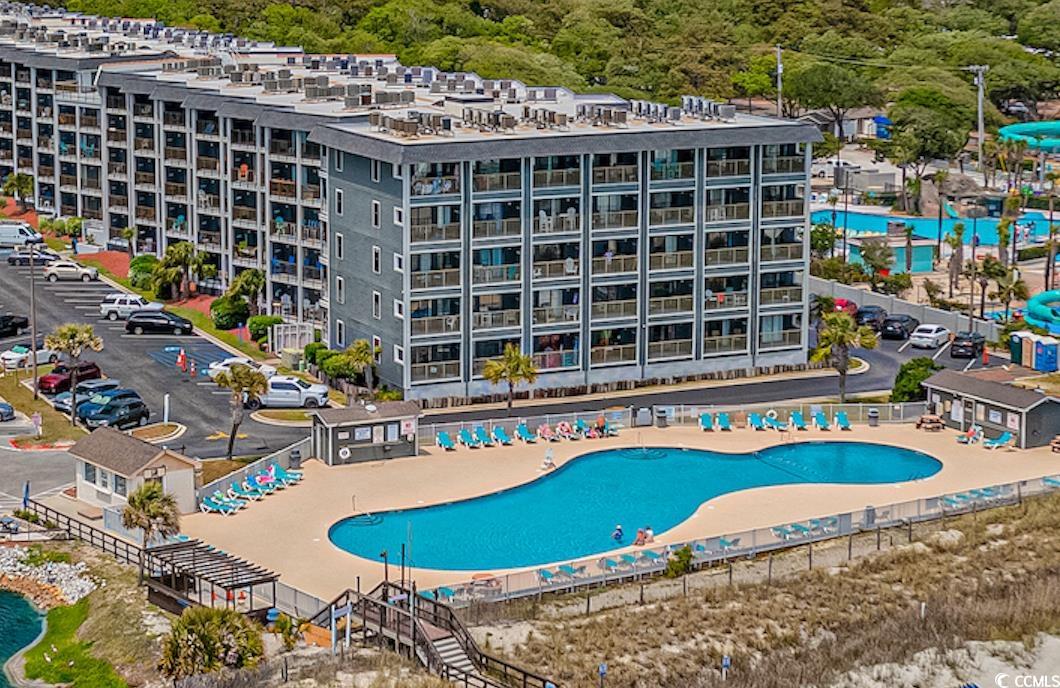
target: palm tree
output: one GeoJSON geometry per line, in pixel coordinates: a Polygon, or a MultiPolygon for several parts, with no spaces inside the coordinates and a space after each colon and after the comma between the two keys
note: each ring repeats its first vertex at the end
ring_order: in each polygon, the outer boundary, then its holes
{"type": "Polygon", "coordinates": [[[217,385],[230,391],[229,405],[231,416],[231,430],[228,441],[227,450],[227,458],[231,461],[238,429],[244,419],[246,404],[255,405],[260,396],[265,393],[267,386],[267,380],[261,372],[242,364],[237,364],[218,374],[213,380],[217,385]]]}
{"type": "Polygon", "coordinates": [[[162,655],[158,666],[163,674],[174,679],[221,671],[226,669],[235,670],[255,667],[264,654],[261,626],[233,608],[187,607],[179,618],[172,623],[170,632],[162,641],[162,655]]]}
{"type": "Polygon", "coordinates": [[[998,259],[1003,266],[1007,266],[1008,260],[1008,248],[1011,237],[1012,220],[1007,217],[1002,217],[999,221],[997,227],[998,259]]]}
{"type": "Polygon", "coordinates": [[[824,325],[818,336],[818,344],[811,355],[811,361],[816,362],[829,361],[839,376],[839,393],[840,403],[845,403],[846,381],[850,359],[850,350],[855,348],[874,349],[877,345],[877,337],[875,332],[870,326],[858,326],[852,317],[844,312],[836,312],[823,315],[824,325]]]}
{"type": "Polygon", "coordinates": [[[121,238],[125,240],[127,244],[128,253],[130,254],[130,257],[135,257],[135,240],[138,235],[138,231],[136,227],[127,227],[122,229],[120,233],[121,238]]]}
{"type": "Polygon", "coordinates": [[[264,291],[266,280],[263,271],[256,269],[247,269],[238,273],[231,283],[226,293],[230,296],[241,296],[247,300],[251,315],[256,315],[258,311],[258,296],[264,291]]]}
{"type": "Polygon", "coordinates": [[[829,258],[834,256],[835,241],[834,241],[837,224],[837,204],[839,199],[837,194],[831,193],[827,197],[827,202],[831,208],[831,223],[833,240],[829,249],[829,258]]]}
{"type": "Polygon", "coordinates": [[[376,362],[376,357],[380,352],[379,347],[374,347],[366,340],[360,339],[354,341],[344,352],[347,361],[352,368],[364,376],[365,384],[369,391],[370,398],[374,393],[374,378],[373,369],[376,362]]]}
{"type": "Polygon", "coordinates": [[[155,268],[154,278],[156,291],[161,287],[177,285],[177,299],[187,299],[190,295],[190,283],[193,275],[199,278],[208,278],[216,275],[216,266],[209,262],[209,256],[204,252],[197,252],[193,244],[183,241],[168,246],[162,259],[155,268]]]}
{"type": "Polygon", "coordinates": [[[995,291],[990,294],[991,298],[1005,304],[1005,317],[1007,322],[1010,314],[1010,305],[1012,301],[1025,301],[1030,296],[1027,284],[1020,278],[1017,269],[1008,269],[1003,273],[994,277],[996,287],[995,291]]]}
{"type": "Polygon", "coordinates": [[[4,195],[16,197],[20,211],[26,211],[26,199],[34,194],[35,185],[33,176],[25,173],[12,173],[5,177],[1,191],[4,195]]]}
{"type": "Polygon", "coordinates": [[[894,259],[894,251],[886,241],[881,239],[863,240],[860,251],[861,259],[870,272],[870,285],[872,290],[876,291],[881,273],[890,269],[894,259]]]}
{"type": "Polygon", "coordinates": [[[946,183],[949,176],[948,170],[937,170],[934,175],[934,179],[938,196],[938,226],[936,252],[941,252],[941,245],[943,238],[943,218],[946,200],[944,192],[946,183]]]}
{"type": "Polygon", "coordinates": [[[964,246],[963,241],[963,236],[965,229],[965,225],[960,222],[954,224],[953,230],[952,234],[946,237],[946,243],[951,247],[951,254],[949,264],[949,298],[952,299],[954,290],[958,284],[961,276],[961,269],[964,264],[963,251],[964,246]]]}
{"type": "Polygon", "coordinates": [[[815,329],[819,332],[823,324],[823,316],[829,313],[835,312],[835,298],[831,296],[820,294],[816,294],[812,300],[810,306],[810,316],[815,325],[815,329]]]}
{"type": "Polygon", "coordinates": [[[45,338],[44,344],[47,349],[66,354],[69,361],[71,372],[70,390],[72,394],[70,416],[72,425],[76,425],[77,390],[77,367],[81,356],[86,350],[99,351],[103,348],[103,340],[94,334],[93,326],[89,324],[68,323],[60,326],[45,338]]]}
{"type": "Polygon", "coordinates": [[[155,480],[150,480],[145,482],[128,496],[126,505],[121,514],[122,524],[127,530],[139,529],[142,533],[142,546],[145,550],[151,541],[157,538],[167,538],[180,533],[180,513],[174,496],[165,492],[161,483],[155,480]]]}
{"type": "Polygon", "coordinates": [[[515,387],[522,381],[532,385],[536,380],[538,372],[531,355],[522,353],[519,347],[509,342],[504,348],[502,355],[498,358],[487,361],[483,369],[483,377],[493,385],[507,384],[508,390],[507,408],[510,416],[513,404],[515,387]]]}

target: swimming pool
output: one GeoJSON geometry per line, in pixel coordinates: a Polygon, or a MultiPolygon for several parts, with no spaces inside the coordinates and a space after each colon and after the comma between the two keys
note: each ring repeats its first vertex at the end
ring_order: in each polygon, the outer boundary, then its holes
{"type": "Polygon", "coordinates": [[[633,448],[599,451],[585,454],[531,483],[485,496],[440,505],[347,518],[332,525],[328,535],[333,544],[359,557],[379,561],[384,550],[395,563],[403,543],[409,547],[413,567],[450,570],[485,570],[523,567],[577,559],[617,548],[610,536],[616,524],[623,524],[627,536],[618,546],[630,545],[638,528],[650,525],[658,535],[689,518],[701,504],[719,495],[762,486],[808,483],[875,484],[899,482],[929,477],[941,469],[941,463],[925,454],[898,447],[858,442],[799,442],[745,454],[669,448],[633,448]]]}
{"type": "MultiPolygon", "coordinates": [[[[841,228],[845,225],[851,230],[858,232],[886,233],[888,221],[897,221],[913,225],[915,235],[934,239],[938,232],[938,218],[872,214],[853,211],[845,212],[841,206],[836,209],[836,225],[841,228]]],[[[983,217],[974,222],[980,245],[996,245],[999,218],[991,217],[983,217]]],[[[1047,234],[1048,223],[1045,215],[1036,211],[1023,213],[1018,222],[1023,227],[1033,222],[1029,235],[1034,238],[1044,238],[1047,234]]],[[[964,243],[970,245],[972,241],[973,220],[969,218],[943,218],[944,236],[951,234],[954,225],[959,222],[965,224],[964,243]]],[[[813,211],[811,215],[811,223],[832,223],[832,213],[830,209],[813,211]]]]}

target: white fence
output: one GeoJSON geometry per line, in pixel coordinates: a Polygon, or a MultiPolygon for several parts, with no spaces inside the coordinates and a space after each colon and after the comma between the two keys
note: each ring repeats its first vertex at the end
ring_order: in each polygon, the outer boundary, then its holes
{"type": "Polygon", "coordinates": [[[249,464],[243,468],[228,474],[196,489],[196,497],[198,501],[218,490],[226,494],[232,482],[240,484],[251,474],[263,471],[272,463],[276,463],[285,469],[290,467],[292,452],[297,451],[302,459],[308,458],[311,450],[311,438],[307,437],[249,464]]]}
{"type": "Polygon", "coordinates": [[[314,341],[316,328],[311,324],[303,323],[280,323],[270,327],[268,333],[268,350],[279,353],[286,349],[296,349],[300,351],[308,344],[314,341]]]}
{"type": "Polygon", "coordinates": [[[890,295],[881,294],[832,281],[810,276],[807,281],[810,291],[816,294],[848,299],[861,306],[872,305],[883,307],[889,314],[902,314],[911,316],[923,323],[937,324],[947,328],[952,332],[971,331],[982,333],[989,341],[997,341],[1001,329],[995,321],[976,318],[969,318],[966,314],[933,308],[927,305],[909,302],[890,295]]]}
{"type": "Polygon", "coordinates": [[[421,421],[419,428],[419,442],[421,446],[434,446],[439,432],[446,431],[455,442],[457,435],[463,428],[473,432],[476,427],[482,426],[492,435],[493,428],[502,427],[513,440],[517,438],[515,430],[518,425],[525,423],[530,431],[534,432],[540,425],[546,424],[552,427],[561,422],[569,422],[572,426],[580,419],[591,425],[595,423],[602,415],[608,423],[618,427],[629,427],[633,424],[632,420],[633,412],[632,408],[624,408],[561,414],[550,414],[534,416],[514,416],[471,421],[429,424],[421,421]]]}
{"type": "Polygon", "coordinates": [[[831,424],[838,412],[844,412],[851,423],[865,423],[874,417],[881,423],[909,422],[928,412],[928,402],[911,402],[893,404],[849,403],[843,404],[833,403],[772,404],[731,406],[719,405],[714,406],[698,405],[657,405],[652,408],[656,417],[665,415],[669,424],[698,424],[701,413],[729,413],[733,422],[742,424],[747,415],[751,413],[774,416],[782,421],[787,421],[793,412],[800,412],[808,425],[811,421],[813,413],[822,412],[831,424]]]}

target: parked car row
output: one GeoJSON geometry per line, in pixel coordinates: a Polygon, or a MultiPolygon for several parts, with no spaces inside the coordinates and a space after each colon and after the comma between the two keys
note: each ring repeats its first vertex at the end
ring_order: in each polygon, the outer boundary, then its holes
{"type": "MultiPolygon", "coordinates": [[[[922,324],[914,317],[902,314],[889,315],[884,308],[874,305],[856,307],[854,317],[857,324],[871,327],[879,333],[882,338],[890,339],[909,340],[910,346],[917,348],[931,348],[936,349],[951,341],[949,352],[952,358],[977,358],[983,355],[986,344],[985,335],[975,332],[960,332],[953,334],[948,328],[933,324],[922,324]]],[[[844,299],[836,299],[836,310],[850,312],[851,301],[844,299]]]]}

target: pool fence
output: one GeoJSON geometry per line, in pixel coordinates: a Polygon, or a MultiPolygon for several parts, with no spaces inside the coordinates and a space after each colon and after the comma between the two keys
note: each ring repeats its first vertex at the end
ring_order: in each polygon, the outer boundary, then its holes
{"type": "Polygon", "coordinates": [[[261,472],[274,462],[284,469],[291,468],[293,455],[300,461],[309,458],[311,451],[311,438],[307,437],[259,459],[196,489],[196,497],[198,501],[218,490],[226,494],[232,483],[240,484],[250,475],[261,472]]]}
{"type": "Polygon", "coordinates": [[[652,411],[656,425],[699,425],[701,413],[709,413],[716,417],[720,413],[727,413],[735,427],[744,427],[748,416],[753,412],[763,417],[772,417],[786,423],[794,412],[800,412],[808,426],[816,412],[823,413],[829,423],[833,423],[837,413],[845,413],[850,423],[891,423],[912,422],[928,411],[930,404],[926,402],[885,403],[786,403],[751,405],[654,405],[652,411]]]}
{"type": "Polygon", "coordinates": [[[419,446],[436,446],[438,432],[447,432],[455,442],[461,429],[472,431],[479,426],[484,427],[491,435],[495,428],[502,427],[513,440],[518,440],[516,430],[518,425],[525,423],[531,432],[535,432],[540,425],[546,424],[554,428],[559,422],[569,422],[572,426],[580,419],[591,425],[596,423],[601,416],[610,424],[619,428],[627,428],[634,425],[634,408],[616,408],[570,413],[503,417],[471,421],[440,423],[425,423],[429,416],[421,420],[419,428],[419,446]]]}

